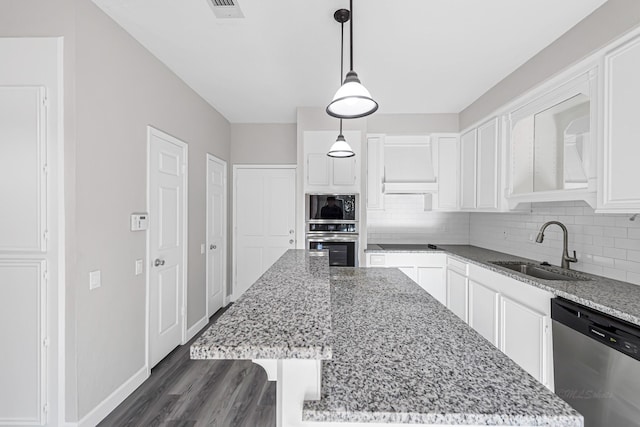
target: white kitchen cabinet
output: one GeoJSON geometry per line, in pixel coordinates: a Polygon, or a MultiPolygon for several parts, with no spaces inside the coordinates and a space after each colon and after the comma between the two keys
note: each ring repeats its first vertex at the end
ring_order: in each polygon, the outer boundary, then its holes
{"type": "Polygon", "coordinates": [[[428,292],[442,304],[446,304],[445,275],[446,255],[439,253],[403,253],[399,252],[391,253],[367,253],[367,267],[387,267],[398,268],[410,278],[428,292]]]}
{"type": "Polygon", "coordinates": [[[501,168],[500,159],[499,120],[496,116],[480,126],[464,133],[460,140],[460,163],[461,167],[460,196],[462,210],[489,211],[497,211],[500,206],[499,200],[500,172],[501,168]]]}
{"type": "Polygon", "coordinates": [[[468,280],[466,276],[452,269],[447,269],[447,282],[446,297],[447,295],[446,305],[450,310],[464,321],[468,323],[468,280]]]}
{"type": "Polygon", "coordinates": [[[553,390],[553,363],[550,302],[553,297],[551,293],[474,264],[468,268],[470,301],[469,306],[470,325],[545,386],[553,390]]]}
{"type": "Polygon", "coordinates": [[[480,126],[477,131],[477,181],[476,208],[484,210],[494,210],[498,208],[498,172],[500,168],[499,161],[498,118],[495,118],[480,126]]]}
{"type": "Polygon", "coordinates": [[[366,167],[367,185],[367,209],[375,210],[384,208],[383,197],[383,190],[384,140],[382,136],[369,136],[367,139],[367,163],[366,167]]]}
{"type": "Polygon", "coordinates": [[[640,211],[640,169],[637,164],[640,157],[640,144],[638,140],[640,133],[640,122],[638,112],[638,101],[640,97],[640,36],[637,36],[626,43],[612,50],[605,55],[604,79],[604,133],[602,153],[603,161],[601,184],[598,200],[598,211],[626,213],[636,213],[640,211]]]}
{"type": "Polygon", "coordinates": [[[493,289],[473,280],[469,280],[469,325],[477,331],[498,348],[499,345],[498,338],[499,304],[499,293],[493,289]]]}
{"type": "Polygon", "coordinates": [[[361,154],[360,145],[361,132],[356,131],[343,131],[344,136],[356,154],[355,156],[348,158],[333,158],[326,155],[337,136],[336,132],[330,131],[308,131],[304,133],[303,139],[305,178],[304,184],[305,192],[360,192],[359,163],[361,154]]]}
{"type": "Polygon", "coordinates": [[[547,331],[550,321],[549,316],[532,308],[524,302],[514,300],[501,294],[500,299],[500,349],[508,356],[535,378],[546,385],[547,379],[546,369],[547,365],[547,343],[551,341],[547,340],[547,331]]]}
{"type": "Polygon", "coordinates": [[[461,180],[460,196],[462,209],[475,209],[476,205],[476,149],[477,129],[473,129],[461,135],[460,148],[460,160],[461,166],[460,170],[461,180]]]}
{"type": "Polygon", "coordinates": [[[457,211],[459,207],[458,195],[459,195],[460,160],[459,134],[434,134],[432,137],[437,154],[436,167],[438,189],[433,208],[434,210],[447,211],[457,211]]]}

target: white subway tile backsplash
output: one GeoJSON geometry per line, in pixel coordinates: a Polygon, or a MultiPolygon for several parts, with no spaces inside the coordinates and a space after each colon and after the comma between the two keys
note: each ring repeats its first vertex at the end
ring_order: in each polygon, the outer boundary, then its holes
{"type": "Polygon", "coordinates": [[[563,239],[561,231],[555,226],[550,226],[545,233],[545,238],[542,244],[535,243],[535,237],[544,222],[555,220],[564,223],[569,231],[569,247],[570,255],[574,249],[578,255],[579,262],[572,264],[571,268],[620,280],[625,280],[640,285],[640,218],[630,222],[629,215],[613,214],[595,214],[592,208],[582,202],[564,202],[560,203],[541,203],[533,204],[529,213],[474,213],[470,214],[470,223],[469,244],[529,258],[539,261],[547,261],[555,265],[560,265],[563,239]],[[507,239],[502,239],[506,232],[507,239]]]}
{"type": "Polygon", "coordinates": [[[564,223],[569,231],[569,252],[577,251],[579,262],[571,265],[573,269],[626,281],[640,285],[640,217],[634,221],[629,221],[629,215],[613,214],[595,214],[592,208],[582,202],[534,203],[528,213],[447,213],[424,211],[423,197],[411,195],[386,195],[384,210],[372,210],[367,212],[368,240],[372,243],[412,243],[469,244],[559,265],[561,260],[563,237],[560,227],[550,226],[545,232],[545,239],[541,245],[534,241],[543,222],[555,220],[564,223]]]}

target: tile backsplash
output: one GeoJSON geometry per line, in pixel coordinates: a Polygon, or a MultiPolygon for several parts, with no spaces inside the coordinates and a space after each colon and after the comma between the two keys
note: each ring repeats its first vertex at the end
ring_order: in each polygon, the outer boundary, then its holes
{"type": "Polygon", "coordinates": [[[443,213],[424,210],[424,195],[384,195],[384,210],[367,210],[367,234],[369,243],[414,243],[469,244],[469,213],[443,213]]]}
{"type": "Polygon", "coordinates": [[[547,261],[554,265],[560,265],[562,250],[562,230],[554,225],[547,227],[543,244],[536,243],[535,239],[540,228],[546,221],[555,220],[562,222],[569,231],[569,253],[577,252],[578,262],[570,264],[572,269],[578,270],[640,285],[640,216],[631,222],[631,215],[611,214],[596,214],[593,209],[583,202],[534,203],[529,213],[471,213],[470,218],[469,244],[529,258],[539,261],[547,261]]]}
{"type": "Polygon", "coordinates": [[[585,202],[560,202],[532,204],[530,211],[523,213],[448,213],[425,211],[423,195],[385,195],[384,210],[367,210],[367,233],[369,243],[411,243],[468,244],[559,265],[561,261],[563,236],[560,227],[548,226],[543,244],[536,243],[535,239],[540,228],[546,221],[555,220],[562,222],[569,231],[569,251],[571,256],[575,249],[579,262],[570,264],[573,269],[640,285],[640,215],[631,222],[629,214],[597,214],[585,202]]]}

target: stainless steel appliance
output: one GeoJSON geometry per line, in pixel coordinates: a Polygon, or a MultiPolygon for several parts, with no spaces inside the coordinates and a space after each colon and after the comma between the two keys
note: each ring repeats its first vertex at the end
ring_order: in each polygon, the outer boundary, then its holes
{"type": "Polygon", "coordinates": [[[560,298],[555,298],[552,302],[554,369],[555,385],[556,393],[585,417],[585,427],[597,427],[610,426],[623,427],[640,426],[640,327],[612,317],[600,312],[560,298]]]}
{"type": "Polygon", "coordinates": [[[358,265],[358,243],[359,237],[358,214],[358,194],[351,194],[316,193],[306,195],[306,207],[305,211],[306,219],[306,234],[307,248],[311,250],[329,250],[329,262],[331,266],[337,266],[354,267],[358,265]]]}

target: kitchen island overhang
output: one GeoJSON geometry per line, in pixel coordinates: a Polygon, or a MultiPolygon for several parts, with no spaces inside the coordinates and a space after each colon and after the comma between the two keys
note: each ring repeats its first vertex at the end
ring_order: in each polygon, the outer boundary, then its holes
{"type": "Polygon", "coordinates": [[[397,269],[329,268],[327,257],[318,257],[301,250],[289,250],[190,348],[193,359],[249,359],[265,368],[269,380],[277,382],[277,425],[285,427],[337,426],[463,425],[582,426],[582,417],[397,269]]]}

